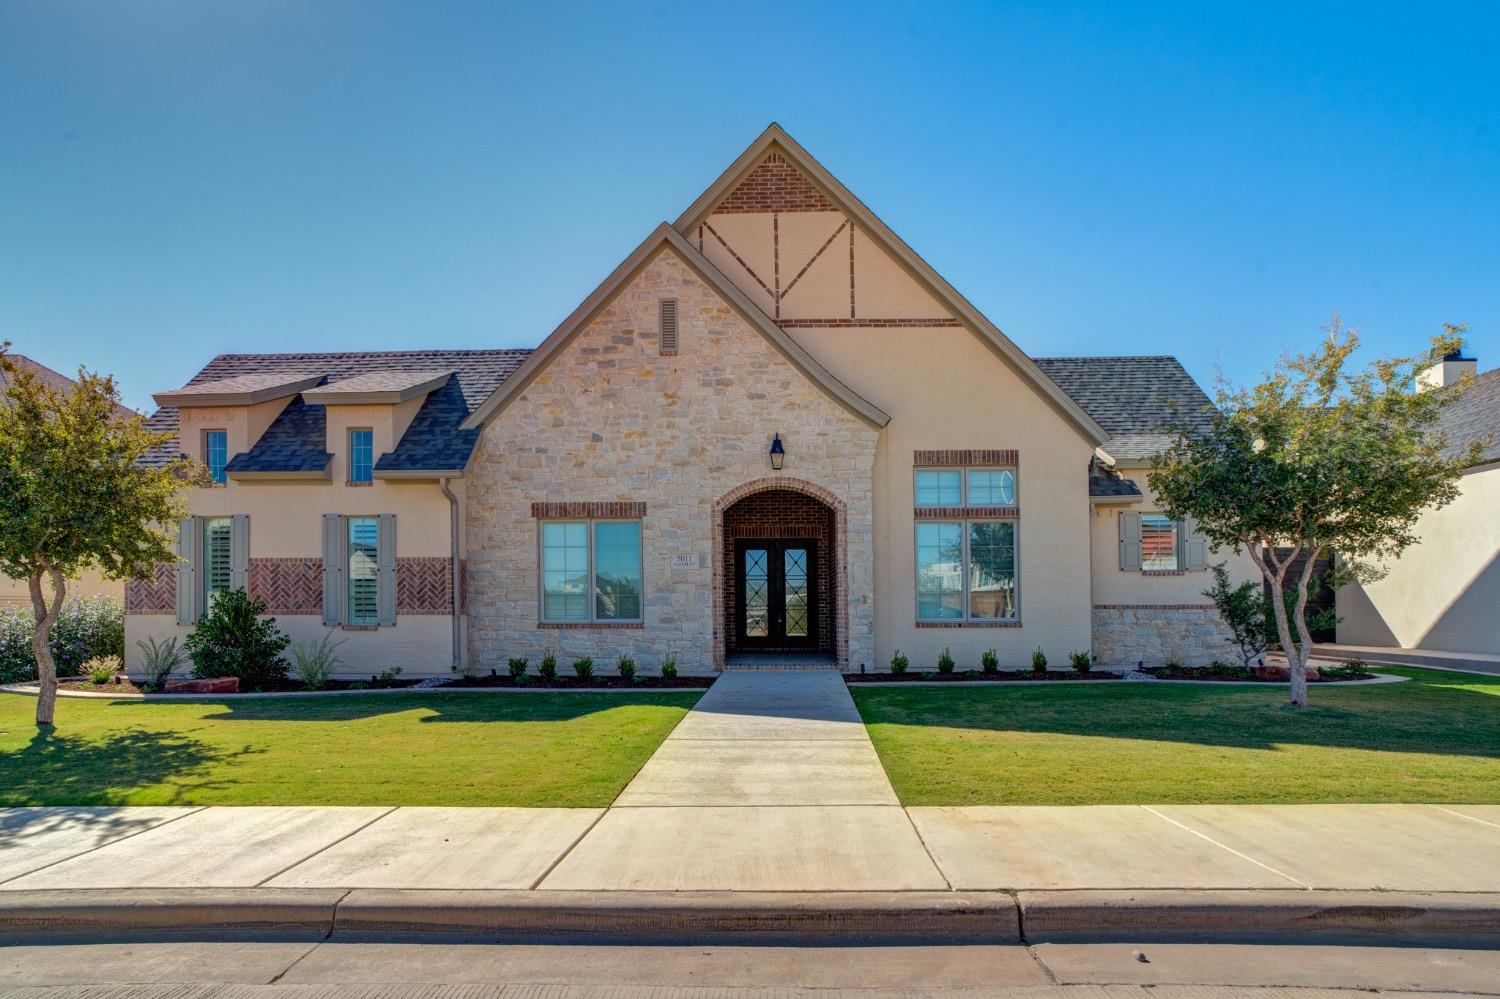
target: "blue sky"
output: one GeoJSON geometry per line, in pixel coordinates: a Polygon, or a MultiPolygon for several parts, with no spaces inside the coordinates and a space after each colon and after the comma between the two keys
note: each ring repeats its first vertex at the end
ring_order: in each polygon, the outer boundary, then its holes
{"type": "Polygon", "coordinates": [[[1285,349],[1311,343],[1334,310],[1363,331],[1370,352],[1410,353],[1446,321],[1467,322],[1483,370],[1500,360],[1500,4],[1139,4],[669,4],[285,2],[5,0],[0,6],[0,336],[52,367],[115,372],[131,405],[150,408],[150,393],[181,384],[215,352],[533,346],[659,221],[675,217],[769,121],[777,120],[1029,353],[1175,353],[1205,385],[1218,367],[1251,378],[1285,349]]]}

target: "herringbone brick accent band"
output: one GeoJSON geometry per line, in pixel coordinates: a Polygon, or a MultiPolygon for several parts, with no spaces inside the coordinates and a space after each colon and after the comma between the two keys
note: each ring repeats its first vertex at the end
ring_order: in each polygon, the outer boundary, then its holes
{"type": "Polygon", "coordinates": [[[715,209],[716,213],[749,213],[838,211],[836,205],[778,152],[772,150],[715,209]]]}
{"type": "Polygon", "coordinates": [[[959,518],[978,519],[1018,519],[1020,515],[1018,506],[959,506],[955,507],[914,507],[914,519],[955,519],[959,518]]]}
{"type": "Polygon", "coordinates": [[[288,615],[310,615],[322,613],[322,563],[320,558],[252,558],[250,564],[250,597],[266,602],[268,613],[288,615]]]}
{"type": "Polygon", "coordinates": [[[615,502],[532,502],[531,507],[532,518],[543,519],[586,518],[607,518],[638,519],[646,516],[646,506],[644,502],[619,501],[615,502]]]}
{"type": "Polygon", "coordinates": [[[176,563],[165,562],[156,564],[153,578],[146,580],[127,580],[125,586],[125,608],[127,613],[141,614],[176,613],[176,563]]]}
{"type": "Polygon", "coordinates": [[[963,449],[959,450],[914,450],[913,462],[915,466],[976,466],[991,465],[1014,466],[1019,464],[1019,452],[1013,449],[1000,450],[988,449],[963,449]]]}
{"type": "Polygon", "coordinates": [[[451,559],[444,557],[410,557],[397,559],[397,614],[423,615],[428,614],[449,614],[452,608],[452,590],[451,559]]]}

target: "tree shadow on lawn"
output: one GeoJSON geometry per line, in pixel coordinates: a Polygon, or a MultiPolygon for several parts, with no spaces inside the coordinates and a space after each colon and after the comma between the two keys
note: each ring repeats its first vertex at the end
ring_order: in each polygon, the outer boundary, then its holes
{"type": "Polygon", "coordinates": [[[702,691],[683,690],[658,693],[599,693],[563,691],[540,693],[518,693],[390,694],[248,698],[199,699],[189,702],[141,701],[117,701],[111,705],[127,710],[143,707],[160,708],[174,703],[193,704],[220,710],[200,716],[205,720],[291,721],[320,722],[355,720],[420,711],[430,711],[419,722],[565,722],[622,707],[691,707],[702,691]]]}
{"type": "Polygon", "coordinates": [[[1462,687],[1450,675],[1414,678],[1401,684],[1354,687],[1312,686],[1309,708],[1293,709],[1286,705],[1286,688],[1280,685],[1247,689],[1180,685],[1112,684],[1058,688],[864,688],[853,692],[865,724],[1037,733],[1265,750],[1289,744],[1328,748],[1500,758],[1500,677],[1462,676],[1462,687]]]}
{"type": "MultiPolygon", "coordinates": [[[[52,729],[41,729],[21,750],[0,753],[0,806],[105,805],[120,803],[130,791],[172,780],[202,775],[207,769],[231,756],[242,756],[248,749],[232,753],[186,736],[132,728],[101,740],[66,734],[52,729]]],[[[77,809],[59,817],[58,821],[85,828],[126,821],[123,817],[77,809]]],[[[47,829],[19,817],[19,832],[7,823],[13,818],[7,815],[0,825],[0,849],[18,835],[34,835],[47,829]]],[[[183,786],[177,790],[184,795],[190,790],[183,786]]],[[[198,782],[195,790],[208,786],[198,782]]]]}

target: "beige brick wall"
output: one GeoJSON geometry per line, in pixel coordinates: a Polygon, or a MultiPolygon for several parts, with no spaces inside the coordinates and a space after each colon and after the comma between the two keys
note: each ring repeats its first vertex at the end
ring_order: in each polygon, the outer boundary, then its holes
{"type": "Polygon", "coordinates": [[[515,654],[537,660],[546,650],[556,651],[564,668],[576,656],[591,655],[607,671],[618,654],[631,653],[645,671],[654,671],[663,654],[674,653],[683,671],[714,668],[714,502],[746,483],[775,475],[812,484],[843,502],[846,515],[848,657],[851,662],[872,661],[874,631],[874,581],[872,476],[879,433],[812,384],[670,250],[663,250],[568,344],[509,407],[487,425],[467,473],[468,601],[471,669],[489,670],[515,654]],[[540,628],[537,523],[530,510],[532,502],[644,502],[645,627],[540,628]],[[658,301],[665,296],[678,298],[681,330],[680,354],[663,358],[658,347],[658,301]],[[766,451],[778,432],[788,453],[782,473],[771,473],[766,451]],[[674,555],[696,560],[696,568],[674,568],[674,555]]]}

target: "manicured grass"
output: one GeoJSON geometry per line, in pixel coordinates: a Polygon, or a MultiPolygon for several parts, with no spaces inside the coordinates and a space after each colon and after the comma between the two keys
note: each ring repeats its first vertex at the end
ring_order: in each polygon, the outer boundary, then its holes
{"type": "Polygon", "coordinates": [[[420,694],[172,703],[60,699],[53,733],[40,736],[34,724],[34,698],[0,693],[0,805],[186,804],[554,806],[608,806],[700,695],[690,691],[646,694],[554,693],[496,694],[420,694]]]}
{"type": "Polygon", "coordinates": [[[1380,672],[1410,676],[1412,682],[1374,686],[1312,686],[1309,708],[1297,712],[1285,706],[1285,687],[1115,684],[981,688],[852,688],[852,693],[901,802],[908,805],[1174,803],[1403,802],[1500,803],[1500,677],[1381,667],[1380,672]]]}

